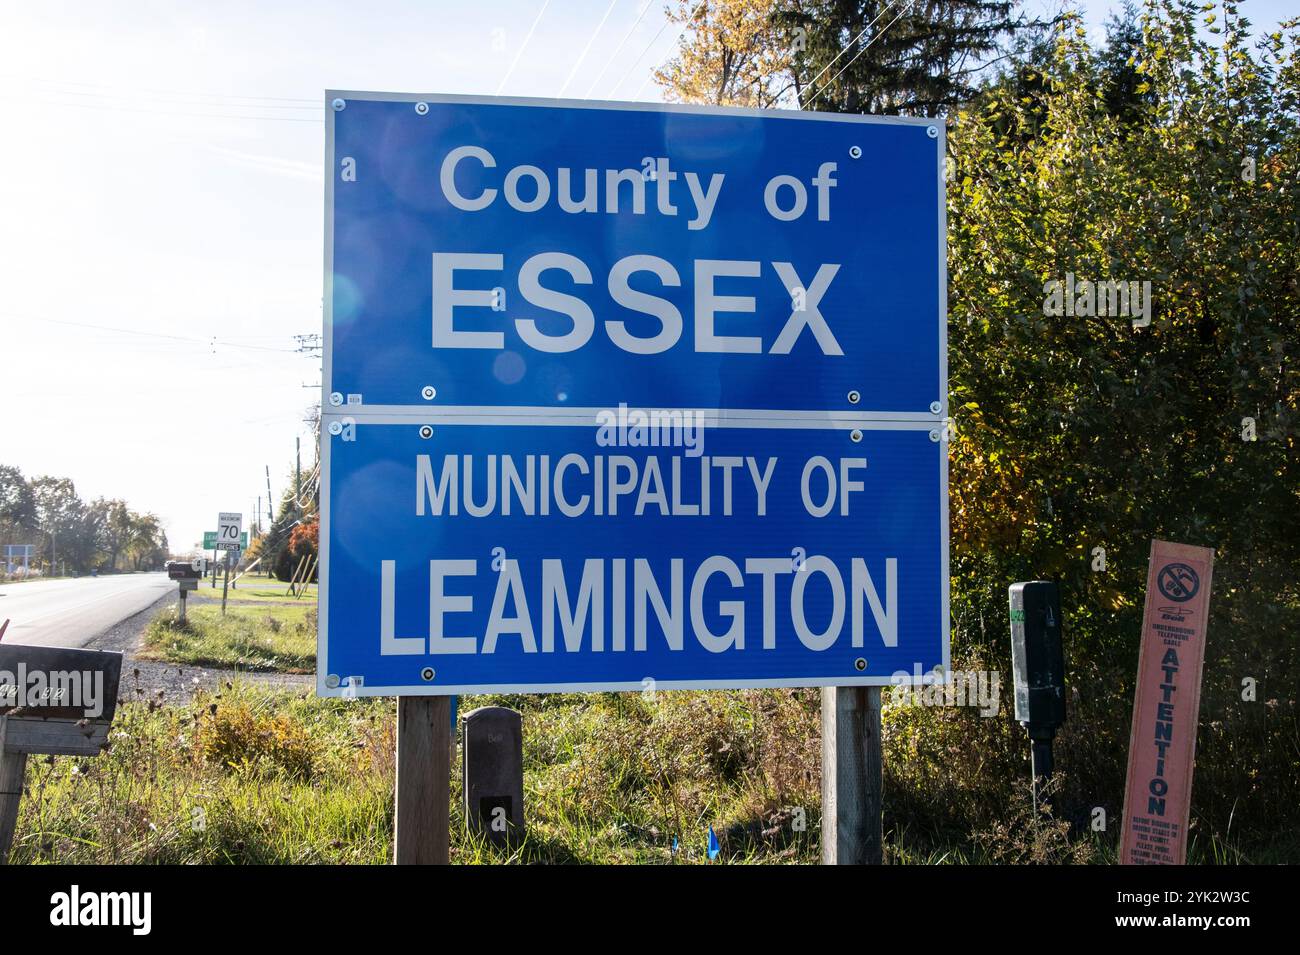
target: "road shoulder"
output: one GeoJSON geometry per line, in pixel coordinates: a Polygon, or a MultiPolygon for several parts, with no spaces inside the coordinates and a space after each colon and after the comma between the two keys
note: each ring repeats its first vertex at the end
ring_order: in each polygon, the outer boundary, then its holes
{"type": "Polygon", "coordinates": [[[314,676],[310,674],[287,674],[211,668],[138,659],[138,652],[145,628],[158,614],[175,606],[179,600],[175,593],[168,593],[145,609],[121,621],[86,644],[87,649],[114,651],[124,653],[124,663],[119,694],[121,699],[157,699],[161,702],[178,703],[188,701],[198,688],[216,689],[223,684],[237,679],[266,685],[300,689],[314,687],[314,676]]]}

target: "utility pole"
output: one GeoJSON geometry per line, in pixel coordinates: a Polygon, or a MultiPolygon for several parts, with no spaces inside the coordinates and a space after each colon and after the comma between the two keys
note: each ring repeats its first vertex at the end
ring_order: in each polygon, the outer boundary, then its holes
{"type": "Polygon", "coordinates": [[[301,470],[300,447],[300,436],[295,436],[295,511],[300,518],[302,514],[301,493],[301,470]]]}
{"type": "Polygon", "coordinates": [[[273,523],[274,521],[271,486],[269,472],[269,465],[265,465],[268,499],[268,522],[273,523]]]}

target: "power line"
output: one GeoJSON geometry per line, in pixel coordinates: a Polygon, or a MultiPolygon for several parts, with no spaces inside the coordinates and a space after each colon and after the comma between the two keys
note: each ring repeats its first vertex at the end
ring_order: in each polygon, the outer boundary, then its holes
{"type": "Polygon", "coordinates": [[[809,106],[845,72],[876,41],[915,4],[915,0],[910,0],[906,7],[901,10],[898,15],[881,29],[835,76],[809,99],[807,105],[809,106]]]}
{"type": "Polygon", "coordinates": [[[268,352],[297,353],[300,349],[282,348],[249,344],[242,344],[214,337],[200,338],[189,336],[181,336],[158,332],[153,332],[47,318],[25,316],[12,313],[4,313],[8,317],[23,320],[125,334],[157,339],[169,340],[203,345],[214,348],[219,345],[225,347],[268,352]]]}
{"type": "Polygon", "coordinates": [[[625,34],[617,46],[610,55],[600,72],[590,85],[583,97],[590,98],[592,92],[620,51],[652,6],[651,0],[643,0],[642,11],[625,34]]]}
{"type": "MultiPolygon", "coordinates": [[[[698,13],[706,4],[708,0],[702,0],[692,12],[690,16],[684,21],[683,25],[670,45],[670,47],[675,49],[678,43],[698,13]]],[[[643,82],[634,95],[634,99],[639,97],[644,89],[647,83],[653,79],[655,70],[652,71],[643,82]]],[[[668,56],[659,65],[661,66],[668,61],[668,56]]]]}
{"type": "Polygon", "coordinates": [[[550,0],[544,1],[529,30],[518,50],[509,68],[497,87],[496,94],[499,95],[512,74],[524,50],[528,45],[538,24],[549,5],[550,0]]]}
{"type": "Polygon", "coordinates": [[[560,91],[559,96],[562,97],[589,52],[591,47],[618,1],[612,0],[610,4],[587,43],[582,53],[574,65],[560,91]]]}
{"type": "MultiPolygon", "coordinates": [[[[666,17],[659,30],[643,50],[629,65],[627,69],[612,89],[608,97],[612,99],[614,95],[634,69],[637,63],[645,56],[658,40],[671,21],[666,17]]],[[[708,0],[701,0],[686,22],[690,22],[708,0]]]]}
{"type": "Polygon", "coordinates": [[[890,0],[883,9],[868,23],[866,27],[829,62],[823,67],[821,71],[809,81],[808,85],[811,89],[817,81],[841,57],[860,41],[870,28],[884,16],[895,4],[898,0],[890,0]]]}

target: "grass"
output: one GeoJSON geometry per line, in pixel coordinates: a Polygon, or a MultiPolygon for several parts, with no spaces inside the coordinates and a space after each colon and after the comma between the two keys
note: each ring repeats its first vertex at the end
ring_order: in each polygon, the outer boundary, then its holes
{"type": "MultiPolygon", "coordinates": [[[[108,751],[94,759],[32,757],[11,861],[19,863],[385,863],[391,861],[395,702],[389,699],[323,700],[301,692],[232,681],[219,693],[199,692],[189,703],[129,702],[120,706],[108,751]]],[[[751,760],[757,744],[776,740],[756,724],[774,703],[805,714],[805,691],[783,695],[659,694],[653,703],[634,695],[463,698],[462,713],[472,706],[509,703],[524,707],[528,837],[513,851],[498,850],[467,835],[461,809],[458,773],[452,773],[453,862],[691,863],[704,861],[708,824],[713,823],[728,861],[747,863],[814,862],[818,857],[815,809],[797,830],[786,802],[808,803],[816,796],[813,781],[800,771],[781,782],[751,760]],[[795,785],[784,794],[773,787],[795,785]]]]}
{"type": "MultiPolygon", "coordinates": [[[[301,598],[286,594],[288,584],[265,575],[255,575],[249,574],[239,579],[235,588],[227,590],[227,603],[279,603],[302,606],[316,606],[317,584],[308,583],[301,598]]],[[[222,592],[222,579],[219,574],[214,588],[211,584],[211,576],[201,581],[198,590],[191,592],[191,600],[196,598],[203,602],[213,599],[220,601],[222,592]]]]}
{"type": "MultiPolygon", "coordinates": [[[[96,758],[31,757],[12,860],[19,863],[388,863],[392,856],[395,705],[393,699],[322,700],[307,692],[234,681],[182,704],[138,700],[120,705],[108,751],[96,758]]],[[[452,770],[452,862],[703,864],[709,824],[723,845],[719,862],[739,864],[811,864],[820,860],[819,695],[816,690],[752,690],[669,693],[467,697],[460,711],[488,704],[513,706],[524,714],[526,840],[512,850],[498,850],[469,836],[464,825],[458,772],[452,770]]],[[[1016,786],[989,817],[968,816],[966,832],[942,836],[912,804],[922,799],[936,812],[956,793],[922,754],[906,764],[915,714],[886,703],[886,859],[901,864],[1114,862],[1117,828],[1097,834],[1063,820],[1034,820],[1026,786],[1016,786]],[[913,787],[914,772],[925,777],[919,792],[913,787]]],[[[1194,830],[1189,862],[1294,862],[1300,847],[1280,823],[1273,843],[1247,851],[1214,834],[1194,830]]]]}
{"type": "MultiPolygon", "coordinates": [[[[236,680],[173,706],[125,686],[108,752],[95,759],[32,757],[13,861],[83,863],[386,863],[392,856],[395,703],[392,699],[320,700],[309,691],[236,680]]],[[[451,769],[453,860],[460,863],[702,863],[710,824],[723,847],[720,861],[743,864],[808,864],[820,860],[820,692],[812,689],[494,696],[462,697],[460,712],[484,705],[509,706],[523,713],[526,838],[511,850],[499,850],[466,834],[457,772],[451,769]]],[[[1032,811],[1025,735],[1004,697],[1000,714],[983,718],[974,707],[911,705],[884,694],[883,718],[886,861],[903,864],[1115,863],[1131,702],[1102,676],[1078,675],[1073,714],[1057,738],[1052,816],[1038,818],[1032,811]],[[1093,832],[1099,809],[1110,825],[1093,832]]],[[[1255,787],[1275,786],[1295,769],[1295,701],[1285,698],[1202,724],[1188,858],[1191,863],[1276,863],[1300,859],[1296,803],[1256,802],[1255,787]],[[1240,783],[1242,764],[1270,767],[1222,812],[1223,795],[1240,783]]],[[[234,605],[225,616],[211,604],[193,605],[184,628],[166,611],[146,629],[144,655],[181,664],[304,672],[314,669],[315,609],[312,605],[234,605]]],[[[981,669],[973,657],[960,666],[981,669]]]]}
{"type": "Polygon", "coordinates": [[[140,658],[201,666],[265,672],[314,673],[316,649],[316,624],[314,603],[291,606],[232,606],[223,617],[219,605],[194,603],[188,607],[186,623],[180,624],[175,610],[166,611],[155,618],[145,630],[140,658]]]}
{"type": "Polygon", "coordinates": [[[21,863],[372,863],[385,861],[391,849],[392,722],[387,701],[340,703],[233,683],[218,693],[200,692],[185,706],[133,701],[120,706],[107,751],[94,759],[31,756],[11,861],[21,863]]]}

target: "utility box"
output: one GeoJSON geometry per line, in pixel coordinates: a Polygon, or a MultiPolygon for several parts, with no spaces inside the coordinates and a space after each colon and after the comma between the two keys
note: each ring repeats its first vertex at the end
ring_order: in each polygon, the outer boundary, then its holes
{"type": "Polygon", "coordinates": [[[1061,611],[1058,585],[1050,580],[1014,583],[1009,587],[1015,718],[1027,727],[1031,740],[1051,740],[1066,718],[1061,611]]]}
{"type": "Polygon", "coordinates": [[[505,847],[517,844],[524,835],[523,790],[522,717],[519,712],[503,707],[480,707],[464,715],[463,760],[463,789],[465,817],[471,832],[484,836],[495,845],[505,847]]]}

